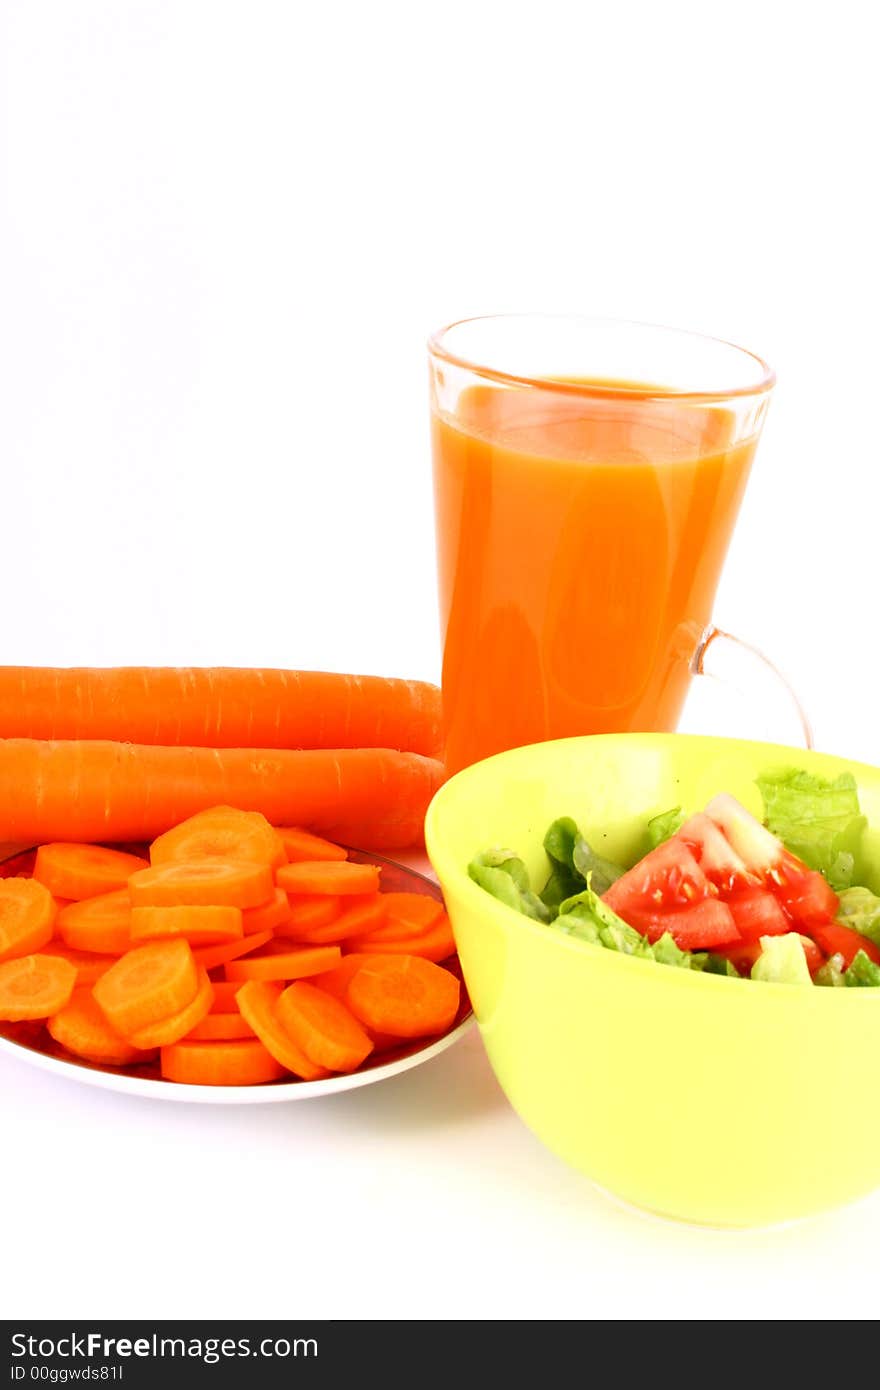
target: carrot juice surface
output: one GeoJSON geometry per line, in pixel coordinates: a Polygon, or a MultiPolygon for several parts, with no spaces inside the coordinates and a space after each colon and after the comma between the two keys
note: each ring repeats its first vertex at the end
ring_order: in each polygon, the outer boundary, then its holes
{"type": "Polygon", "coordinates": [[[458,396],[454,416],[432,414],[447,769],[452,772],[492,753],[543,739],[613,731],[674,729],[687,692],[691,659],[711,615],[714,596],[758,438],[736,441],[735,417],[729,408],[653,394],[649,386],[601,382],[607,394],[585,395],[528,387],[471,385],[458,396]]]}

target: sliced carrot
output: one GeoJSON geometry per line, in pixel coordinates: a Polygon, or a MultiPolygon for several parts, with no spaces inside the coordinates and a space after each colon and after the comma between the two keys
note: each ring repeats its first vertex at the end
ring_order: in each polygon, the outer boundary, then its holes
{"type": "Polygon", "coordinates": [[[214,995],[211,1007],[211,1014],[238,1013],[238,1006],[235,995],[241,987],[240,981],[213,981],[214,995]]]}
{"type": "Polygon", "coordinates": [[[123,889],[132,874],[147,867],[148,861],[138,856],[98,845],[77,843],[54,843],[41,845],[37,852],[33,877],[44,884],[54,896],[77,901],[123,889]]]}
{"type": "Polygon", "coordinates": [[[379,888],[380,868],[376,865],[355,863],[348,861],[303,861],[284,865],[277,871],[276,880],[278,885],[291,893],[344,895],[372,893],[379,888]]]}
{"type": "Polygon", "coordinates": [[[290,919],[291,909],[287,895],[281,888],[276,888],[272,897],[262,906],[246,909],[242,913],[244,934],[249,935],[260,931],[273,930],[280,927],[290,919]]]}
{"type": "Polygon", "coordinates": [[[182,906],[178,907],[139,907],[131,909],[131,936],[134,943],[154,939],[184,937],[193,946],[208,946],[242,940],[243,934],[241,908],[226,906],[182,906]]]}
{"type": "Polygon", "coordinates": [[[150,849],[150,862],[155,865],[178,860],[192,861],[204,858],[226,858],[238,861],[266,864],[273,868],[287,862],[284,842],[265,817],[257,811],[245,811],[229,806],[218,806],[197,813],[155,839],[150,849]]]}
{"type": "Polygon", "coordinates": [[[342,1002],[346,1002],[347,990],[355,973],[365,964],[374,963],[377,958],[373,955],[352,952],[343,956],[339,963],[332,969],[310,977],[312,984],[337,998],[342,1002]]]}
{"type": "Polygon", "coordinates": [[[279,1022],[313,1062],[334,1072],[350,1072],[356,1069],[373,1050],[373,1042],[358,1020],[346,1006],[337,999],[303,980],[284,989],[278,1001],[277,1010],[279,1022]]]}
{"type": "Polygon", "coordinates": [[[131,948],[131,910],[127,890],[114,891],[71,903],[59,913],[56,925],[57,933],[66,945],[76,950],[119,956],[131,948]]]}
{"type": "Polygon", "coordinates": [[[212,1011],[191,1030],[187,1037],[193,1040],[229,1040],[254,1036],[254,1030],[240,1012],[216,1013],[212,1011]]]}
{"type": "Polygon", "coordinates": [[[382,893],[385,906],[386,926],[383,930],[386,939],[399,939],[425,930],[434,925],[443,913],[443,903],[427,894],[401,891],[382,893]]]}
{"type": "Polygon", "coordinates": [[[263,947],[271,942],[273,934],[269,931],[263,931],[230,943],[209,947],[198,948],[193,953],[196,964],[207,970],[211,970],[263,947]]]}
{"type": "Polygon", "coordinates": [[[341,959],[341,952],[338,946],[316,946],[277,952],[272,954],[253,956],[233,961],[225,966],[226,980],[258,980],[265,981],[294,980],[310,976],[330,969],[341,959]]]}
{"type": "Polygon", "coordinates": [[[77,987],[66,1005],[47,1020],[47,1028],[51,1036],[71,1053],[95,1063],[114,1066],[123,1066],[147,1060],[150,1053],[143,1053],[113,1030],[94,999],[90,987],[77,987]]]}
{"type": "Polygon", "coordinates": [[[277,1005],[282,991],[278,985],[252,980],[240,986],[237,998],[241,1013],[273,1057],[288,1071],[306,1081],[321,1079],[328,1075],[326,1069],[312,1062],[278,1020],[277,1005]]]}
{"type": "Polygon", "coordinates": [[[231,1086],[255,1085],[280,1079],[285,1073],[285,1068],[276,1061],[257,1038],[227,1041],[182,1041],[161,1049],[161,1072],[164,1079],[184,1084],[231,1086]]]}
{"type": "MultiPolygon", "coordinates": [[[[352,953],[343,956],[341,962],[332,970],[310,978],[310,983],[336,998],[346,1004],[348,988],[352,979],[363,964],[372,963],[381,958],[373,954],[352,953]]],[[[368,1030],[374,1044],[374,1048],[377,1053],[401,1046],[401,1038],[370,1028],[368,1030]]],[[[386,957],[390,960],[398,959],[394,955],[386,957]]]]}
{"type": "Polygon", "coordinates": [[[0,962],[23,956],[38,950],[52,939],[57,908],[51,894],[45,885],[28,878],[5,878],[0,881],[0,962]]]}
{"type": "Polygon", "coordinates": [[[348,906],[329,922],[317,927],[285,930],[285,934],[302,942],[312,944],[324,944],[344,941],[352,937],[371,936],[374,930],[382,927],[384,916],[383,894],[375,893],[356,898],[342,899],[348,906]]]}
{"type": "Polygon", "coordinates": [[[95,983],[117,960],[115,956],[77,950],[53,940],[38,953],[38,955],[50,955],[66,961],[72,965],[76,971],[76,984],[77,988],[95,983]]]}
{"type": "Polygon", "coordinates": [[[190,860],[174,860],[144,869],[132,875],[128,885],[132,906],[232,905],[241,908],[257,907],[272,899],[274,888],[269,865],[218,858],[190,860]]]}
{"type": "Polygon", "coordinates": [[[200,980],[189,943],[181,938],[151,942],[135,947],[120,958],[96,983],[93,990],[94,996],[112,1027],[118,1032],[128,1037],[156,1022],[168,1018],[192,1002],[199,990],[200,980]]]}
{"type": "Polygon", "coordinates": [[[420,957],[401,955],[392,960],[386,958],[362,965],[353,976],[346,994],[348,1006],[358,1019],[368,1027],[401,1038],[417,1037],[443,1032],[452,1025],[459,1007],[460,987],[458,979],[448,971],[420,957]]]}
{"type": "Polygon", "coordinates": [[[32,954],[0,964],[0,1021],[17,1021],[47,1018],[62,1009],[71,997],[76,979],[76,971],[70,963],[59,958],[40,954],[32,954]]]}
{"type": "Polygon", "coordinates": [[[189,1034],[209,1013],[213,997],[213,985],[203,969],[198,973],[198,990],[194,999],[182,1009],[129,1035],[129,1039],[134,1046],[143,1049],[162,1047],[173,1044],[189,1034]]]}
{"type": "Polygon", "coordinates": [[[277,929],[279,935],[297,938],[302,931],[308,931],[325,926],[336,919],[341,910],[341,899],[333,895],[299,895],[289,898],[290,913],[287,921],[277,929]]]}
{"type": "Polygon", "coordinates": [[[438,921],[426,931],[402,939],[386,940],[381,930],[375,935],[352,938],[349,943],[352,949],[366,954],[397,954],[417,956],[431,962],[440,963],[455,953],[455,942],[448,916],[444,913],[438,921]]]}
{"type": "MultiPolygon", "coordinates": [[[[328,970],[322,974],[313,974],[308,982],[345,1004],[350,984],[362,965],[375,960],[375,955],[358,955],[354,954],[344,956],[334,970],[328,970]]],[[[381,1033],[376,1029],[368,1029],[376,1052],[384,1052],[393,1047],[400,1047],[400,1038],[391,1037],[391,1033],[381,1033]]],[[[393,956],[388,957],[393,960],[393,956]]]]}
{"type": "Polygon", "coordinates": [[[276,831],[284,846],[287,860],[293,862],[341,861],[347,859],[347,850],[328,840],[297,827],[280,827],[276,831]]]}

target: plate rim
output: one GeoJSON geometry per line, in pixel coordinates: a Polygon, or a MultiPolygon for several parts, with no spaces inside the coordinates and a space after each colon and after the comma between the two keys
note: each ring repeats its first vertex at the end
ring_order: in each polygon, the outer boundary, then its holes
{"type": "Polygon", "coordinates": [[[154,1100],[209,1104],[231,1103],[236,1104],[274,1103],[312,1099],[343,1092],[391,1078],[432,1059],[451,1047],[476,1024],[472,1009],[453,1029],[427,1046],[388,1063],[365,1070],[312,1081],[279,1082],[252,1086],[208,1086],[174,1082],[93,1068],[28,1047],[11,1039],[0,1036],[0,1054],[4,1053],[52,1074],[98,1088],[154,1100]]]}

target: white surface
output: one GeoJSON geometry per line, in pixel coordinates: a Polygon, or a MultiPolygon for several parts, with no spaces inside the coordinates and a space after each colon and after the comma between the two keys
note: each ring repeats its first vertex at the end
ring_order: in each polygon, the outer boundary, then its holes
{"type": "MultiPolygon", "coordinates": [[[[855,0],[828,8],[780,5],[490,3],[301,5],[180,0],[9,0],[0,10],[5,139],[0,214],[0,435],[5,662],[215,662],[280,664],[437,676],[424,350],[428,330],[463,314],[520,309],[585,311],[678,324],[743,342],[776,365],[780,381],[718,600],[717,620],[767,649],[802,691],[821,747],[880,761],[876,698],[878,269],[874,204],[878,99],[869,9],[855,0]]],[[[0,1303],[6,1316],[480,1315],[822,1317],[873,1314],[880,1200],[788,1230],[737,1236],[668,1227],[617,1209],[543,1151],[504,1105],[474,1035],[440,1059],[392,1082],[311,1105],[234,1110],[175,1107],[86,1090],[3,1058],[5,1262],[0,1270],[0,1303]],[[340,1264],[335,1231],[360,1258],[340,1264]]],[[[690,707],[687,727],[785,737],[784,714],[722,696],[708,685],[690,707]]]]}

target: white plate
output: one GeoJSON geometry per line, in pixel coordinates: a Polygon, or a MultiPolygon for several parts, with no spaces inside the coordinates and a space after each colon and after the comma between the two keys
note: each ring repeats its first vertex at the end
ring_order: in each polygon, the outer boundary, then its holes
{"type": "MultiPolygon", "coordinates": [[[[425,1044],[402,1044],[386,1062],[369,1063],[356,1072],[310,1082],[301,1081],[277,1082],[251,1086],[215,1086],[182,1084],[163,1080],[155,1074],[156,1066],[151,1067],[152,1074],[144,1074],[145,1068],[120,1069],[98,1066],[64,1055],[63,1050],[44,1037],[32,1044],[0,1035],[0,1055],[9,1055],[17,1060],[66,1079],[105,1089],[159,1100],[207,1104],[262,1104],[305,1100],[333,1094],[389,1079],[438,1056],[462,1037],[475,1021],[465,994],[462,1017],[449,1033],[425,1044]]],[[[381,864],[383,871],[383,886],[389,889],[415,891],[440,899],[440,891],[435,881],[411,867],[373,854],[352,850],[349,855],[355,861],[381,864]]]]}
{"type": "Polygon", "coordinates": [[[182,1084],[134,1075],[124,1071],[98,1068],[57,1057],[0,1037],[0,1053],[66,1079],[101,1088],[157,1100],[210,1104],[260,1104],[304,1100],[334,1094],[388,1079],[434,1058],[458,1041],[474,1023],[473,1015],[469,1014],[452,1031],[430,1044],[384,1064],[353,1073],[310,1082],[279,1082],[255,1086],[203,1086],[182,1084]]]}

